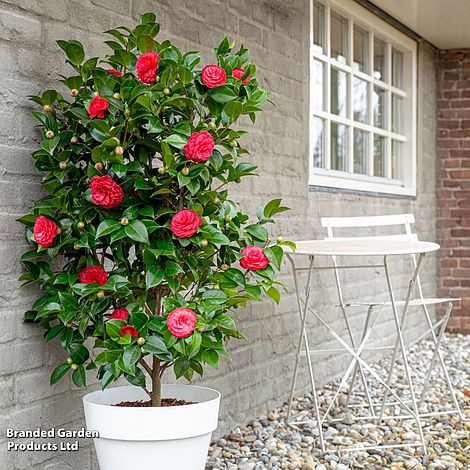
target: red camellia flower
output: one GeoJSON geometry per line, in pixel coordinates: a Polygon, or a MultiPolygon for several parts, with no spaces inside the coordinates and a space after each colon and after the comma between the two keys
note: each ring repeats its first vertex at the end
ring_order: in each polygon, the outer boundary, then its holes
{"type": "Polygon", "coordinates": [[[86,284],[99,284],[102,286],[106,284],[108,277],[107,272],[100,266],[88,266],[81,270],[79,274],[79,282],[86,284]]]}
{"type": "Polygon", "coordinates": [[[104,176],[94,176],[91,178],[90,185],[92,200],[93,203],[107,209],[118,207],[121,203],[124,196],[122,188],[116,183],[112,179],[108,174],[104,176]]]}
{"type": "Polygon", "coordinates": [[[176,213],[173,217],[170,224],[170,229],[176,237],[181,238],[185,238],[193,236],[197,231],[198,227],[202,225],[202,221],[199,215],[195,211],[186,209],[176,213]]]}
{"type": "Polygon", "coordinates": [[[208,131],[193,132],[184,148],[185,157],[189,160],[196,162],[204,162],[208,160],[211,156],[214,148],[214,139],[208,131]]]}
{"type": "Polygon", "coordinates": [[[106,69],[106,72],[114,75],[117,77],[121,77],[122,75],[122,73],[114,69],[106,69]]]}
{"type": "MultiPolygon", "coordinates": [[[[232,72],[232,76],[237,79],[241,79],[245,72],[245,70],[241,68],[234,68],[232,72]]],[[[250,82],[250,78],[248,75],[248,77],[243,80],[242,79],[242,84],[246,84],[249,80],[250,82]]]]}
{"type": "Polygon", "coordinates": [[[141,55],[138,59],[136,63],[136,67],[137,75],[140,81],[144,83],[156,83],[156,73],[158,68],[159,56],[157,52],[148,52],[141,55]]]}
{"type": "Polygon", "coordinates": [[[195,312],[193,310],[186,308],[177,308],[168,315],[166,322],[169,330],[172,335],[178,338],[185,338],[191,335],[191,334],[195,328],[197,321],[195,312]]]}
{"type": "Polygon", "coordinates": [[[115,319],[122,320],[126,320],[129,315],[129,311],[125,308],[121,308],[114,310],[114,311],[110,316],[109,318],[110,320],[115,319]]]}
{"type": "Polygon", "coordinates": [[[119,336],[123,337],[127,334],[128,334],[133,337],[138,337],[139,335],[136,329],[132,326],[123,326],[121,329],[121,335],[119,336]]]}
{"type": "Polygon", "coordinates": [[[202,71],[202,80],[204,84],[205,84],[207,88],[213,88],[222,85],[226,83],[226,74],[225,70],[221,67],[213,64],[211,64],[204,67],[202,71]]]}
{"type": "Polygon", "coordinates": [[[96,117],[101,119],[105,117],[105,113],[109,107],[109,103],[106,99],[101,97],[102,96],[95,96],[92,100],[89,106],[88,110],[90,118],[94,118],[96,117]]]}
{"type": "Polygon", "coordinates": [[[240,264],[244,269],[257,270],[261,270],[265,269],[268,265],[269,261],[264,252],[262,248],[258,246],[247,246],[240,251],[245,256],[240,260],[240,264]]]}
{"type": "Polygon", "coordinates": [[[49,247],[53,245],[54,240],[55,236],[59,233],[59,228],[55,223],[44,216],[39,216],[36,220],[34,226],[34,239],[37,244],[44,247],[49,247]]]}

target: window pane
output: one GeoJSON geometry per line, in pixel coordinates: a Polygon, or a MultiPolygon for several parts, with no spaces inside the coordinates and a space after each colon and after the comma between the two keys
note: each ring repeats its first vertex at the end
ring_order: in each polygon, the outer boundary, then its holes
{"type": "Polygon", "coordinates": [[[386,117],[385,100],[386,96],[385,94],[385,90],[379,87],[375,86],[373,90],[372,104],[374,112],[374,126],[385,129],[386,125],[386,117]]]}
{"type": "Polygon", "coordinates": [[[399,88],[403,88],[403,59],[404,61],[403,53],[392,47],[392,85],[399,88]]]}
{"type": "Polygon", "coordinates": [[[353,48],[354,50],[354,55],[353,68],[356,70],[367,73],[369,70],[368,61],[369,40],[369,36],[368,32],[356,26],[354,28],[353,48]]]}
{"type": "Polygon", "coordinates": [[[386,175],[386,138],[378,135],[374,135],[374,170],[373,172],[374,176],[385,177],[386,175]]]}
{"type": "Polygon", "coordinates": [[[403,98],[397,95],[392,94],[392,131],[396,133],[402,134],[404,133],[403,98]]]}
{"type": "Polygon", "coordinates": [[[369,133],[355,128],[354,133],[354,173],[367,174],[368,172],[368,139],[369,133]]]}
{"type": "Polygon", "coordinates": [[[347,78],[346,73],[332,67],[331,70],[331,103],[330,101],[331,109],[331,113],[335,114],[342,117],[347,117],[347,78]]]}
{"type": "Polygon", "coordinates": [[[331,57],[337,60],[342,63],[346,63],[348,56],[347,52],[348,50],[348,23],[347,19],[332,11],[331,14],[331,57]]]}
{"type": "Polygon", "coordinates": [[[368,123],[368,86],[367,82],[356,77],[353,77],[353,100],[354,120],[363,123],[368,123]]]}
{"type": "Polygon", "coordinates": [[[311,89],[312,97],[312,102],[314,109],[320,110],[324,110],[324,65],[321,61],[313,60],[313,69],[312,71],[313,75],[313,79],[312,83],[313,88],[311,89]]]}
{"type": "Polygon", "coordinates": [[[313,141],[312,143],[313,153],[313,161],[315,167],[324,168],[325,166],[324,151],[324,120],[316,117],[313,117],[313,133],[312,137],[313,141]]]}
{"type": "Polygon", "coordinates": [[[392,178],[394,179],[403,180],[404,175],[403,174],[403,143],[398,141],[393,140],[392,143],[392,178]]]}
{"type": "Polygon", "coordinates": [[[313,8],[313,50],[320,53],[324,52],[325,38],[325,9],[324,5],[320,3],[315,1],[313,8]]]}
{"type": "Polygon", "coordinates": [[[346,126],[332,122],[331,125],[331,169],[343,171],[347,171],[346,143],[347,141],[347,131],[346,126]]]}
{"type": "Polygon", "coordinates": [[[374,40],[374,78],[383,81],[387,81],[387,72],[386,68],[387,60],[387,46],[385,42],[375,37],[374,40]]]}

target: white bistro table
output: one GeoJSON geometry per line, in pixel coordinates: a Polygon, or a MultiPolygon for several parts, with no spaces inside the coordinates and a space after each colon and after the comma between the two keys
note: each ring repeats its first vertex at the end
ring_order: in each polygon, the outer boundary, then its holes
{"type": "MultiPolygon", "coordinates": [[[[322,426],[326,422],[334,404],[351,377],[353,383],[358,369],[362,380],[370,412],[369,418],[377,421],[383,419],[388,394],[392,395],[398,404],[409,413],[398,417],[414,419],[416,423],[419,439],[412,443],[394,444],[371,447],[357,447],[340,450],[351,451],[397,447],[421,447],[426,454],[426,446],[421,421],[424,415],[420,413],[408,360],[403,334],[403,328],[409,306],[418,302],[412,296],[422,261],[426,253],[433,252],[441,248],[438,244],[424,241],[372,238],[370,239],[332,239],[295,241],[297,248],[295,252],[286,248],[286,254],[292,266],[294,282],[301,322],[301,327],[292,382],[287,420],[289,423],[300,356],[305,355],[307,360],[314,403],[315,418],[318,427],[321,449],[325,452],[325,445],[322,426]],[[326,329],[341,346],[341,351],[345,350],[353,357],[330,404],[321,417],[314,375],[314,365],[311,358],[312,352],[319,352],[310,350],[306,328],[307,313],[312,314],[326,329]],[[364,306],[370,305],[360,344],[356,344],[343,299],[339,282],[339,269],[383,268],[387,285],[388,296],[385,301],[376,303],[364,302],[364,306]],[[343,311],[349,338],[342,338],[310,305],[312,272],[319,269],[330,269],[334,270],[340,303],[343,311]],[[381,377],[361,356],[371,335],[371,333],[381,314],[385,305],[391,306],[396,332],[395,346],[388,347],[394,351],[387,377],[381,377]],[[392,286],[388,261],[391,256],[414,255],[414,271],[410,273],[408,289],[404,300],[396,300],[392,286]],[[400,353],[405,370],[410,399],[406,401],[391,383],[393,371],[397,357],[400,353]],[[384,389],[384,397],[380,399],[380,413],[372,402],[366,378],[366,373],[375,379],[384,389]],[[307,271],[307,276],[303,298],[299,286],[299,271],[307,271]],[[316,266],[315,260],[320,257],[328,257],[333,260],[333,265],[316,266]],[[351,264],[340,266],[337,262],[337,257],[349,257],[351,264]],[[372,305],[381,307],[375,317],[371,320],[372,305]],[[308,266],[297,266],[302,258],[308,258],[308,266]]],[[[438,339],[431,326],[432,333],[437,352],[444,327],[438,339]]],[[[303,424],[293,420],[291,424],[303,424]]],[[[430,364],[429,375],[434,365],[430,364]]],[[[448,319],[451,306],[446,313],[448,319]]],[[[349,388],[348,404],[351,393],[349,388]]],[[[455,397],[454,404],[458,407],[455,397]]]]}

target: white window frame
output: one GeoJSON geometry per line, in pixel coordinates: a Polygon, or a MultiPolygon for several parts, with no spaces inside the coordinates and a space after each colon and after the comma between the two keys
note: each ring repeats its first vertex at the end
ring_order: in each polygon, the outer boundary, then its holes
{"type": "MultiPolygon", "coordinates": [[[[417,189],[417,44],[415,40],[406,35],[353,0],[317,0],[324,4],[327,23],[325,42],[326,54],[315,51],[313,46],[314,24],[314,0],[310,0],[310,19],[309,52],[310,74],[309,113],[309,185],[316,187],[322,187],[406,196],[416,196],[417,189]],[[351,91],[353,75],[372,83],[376,83],[386,90],[388,130],[380,130],[369,124],[361,124],[352,120],[352,93],[349,91],[349,115],[345,119],[330,113],[330,66],[324,76],[324,94],[325,110],[321,111],[314,109],[313,98],[315,92],[314,67],[314,58],[320,59],[324,64],[332,64],[338,69],[348,72],[352,72],[353,38],[353,23],[369,32],[369,64],[373,63],[373,51],[372,46],[375,35],[386,42],[388,47],[387,62],[388,73],[391,74],[391,51],[392,45],[404,53],[403,69],[404,73],[404,90],[396,88],[390,84],[377,80],[370,75],[358,71],[348,74],[348,86],[351,91]],[[353,139],[350,127],[347,140],[348,172],[315,167],[313,159],[314,145],[314,117],[325,118],[325,127],[323,137],[323,150],[325,161],[330,163],[330,120],[333,116],[335,122],[361,129],[387,137],[386,178],[352,173],[352,163],[353,139]],[[350,65],[343,64],[330,57],[330,14],[332,9],[347,19],[349,35],[348,41],[350,65]],[[391,131],[391,91],[404,98],[404,137],[391,131]],[[400,181],[391,179],[391,138],[404,142],[403,164],[404,180],[400,181]]],[[[373,139],[369,137],[369,169],[373,164],[373,139]]],[[[369,109],[369,116],[374,112],[369,109]]]]}

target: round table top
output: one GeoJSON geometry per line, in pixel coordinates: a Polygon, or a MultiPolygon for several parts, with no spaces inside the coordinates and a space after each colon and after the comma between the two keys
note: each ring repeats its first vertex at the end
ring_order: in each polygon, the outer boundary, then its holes
{"type": "Polygon", "coordinates": [[[321,255],[330,256],[375,256],[398,255],[417,254],[435,251],[439,249],[440,245],[436,243],[423,241],[411,240],[381,239],[324,239],[322,240],[309,240],[295,241],[297,248],[295,253],[289,248],[285,248],[289,254],[302,255],[313,255],[317,256],[321,255]]]}

